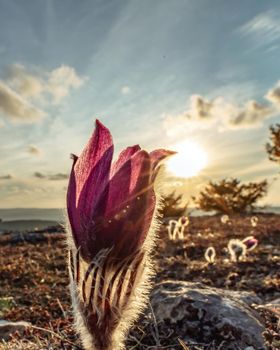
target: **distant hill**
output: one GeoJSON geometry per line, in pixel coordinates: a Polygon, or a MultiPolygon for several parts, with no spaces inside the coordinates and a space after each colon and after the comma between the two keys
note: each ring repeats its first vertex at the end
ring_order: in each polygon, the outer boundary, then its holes
{"type": "MultiPolygon", "coordinates": [[[[66,211],[62,209],[22,208],[14,208],[12,209],[0,209],[0,232],[7,231],[16,231],[35,230],[35,228],[40,230],[45,228],[49,226],[54,226],[58,224],[64,224],[66,215],[66,211]]],[[[187,214],[193,216],[199,216],[210,215],[214,213],[209,213],[193,208],[189,208],[187,214]]],[[[255,210],[260,212],[280,214],[280,207],[266,207],[268,208],[257,210],[255,210]]]]}
{"type": "Polygon", "coordinates": [[[9,231],[32,231],[45,229],[47,227],[59,225],[57,221],[43,220],[15,220],[13,221],[8,221],[0,222],[0,234],[2,230],[2,232],[9,231]]]}
{"type": "Polygon", "coordinates": [[[0,209],[0,218],[3,221],[26,220],[40,220],[47,221],[64,222],[65,220],[65,211],[62,209],[56,209],[34,208],[13,208],[11,209],[0,209]]]}

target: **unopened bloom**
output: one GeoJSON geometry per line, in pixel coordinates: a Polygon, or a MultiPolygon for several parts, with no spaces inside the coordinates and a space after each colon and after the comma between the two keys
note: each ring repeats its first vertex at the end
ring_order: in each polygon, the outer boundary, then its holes
{"type": "Polygon", "coordinates": [[[252,218],[251,216],[251,223],[252,227],[256,227],[258,224],[259,219],[258,218],[257,216],[253,216],[252,218]]]}
{"type": "Polygon", "coordinates": [[[189,223],[189,218],[184,216],[183,216],[179,218],[177,222],[177,228],[176,226],[177,230],[178,238],[180,239],[184,239],[184,234],[185,228],[189,223]]]}
{"type": "Polygon", "coordinates": [[[170,240],[174,240],[175,238],[174,232],[176,235],[175,229],[176,231],[177,221],[175,220],[169,220],[167,228],[168,234],[168,236],[170,240]]]}
{"type": "Polygon", "coordinates": [[[252,251],[251,250],[255,249],[258,244],[258,240],[253,236],[250,236],[246,237],[246,238],[242,240],[242,244],[243,242],[246,246],[248,251],[252,251]]]}
{"type": "Polygon", "coordinates": [[[205,258],[208,263],[213,264],[215,261],[216,256],[216,252],[214,247],[211,246],[207,248],[204,255],[205,258]]]}
{"type": "Polygon", "coordinates": [[[159,169],[159,161],[174,153],[163,150],[157,150],[150,153],[140,149],[138,145],[127,148],[121,152],[117,160],[112,164],[113,150],[113,143],[110,131],[97,120],[95,131],[79,158],[75,156],[69,182],[67,197],[67,206],[70,225],[69,235],[69,259],[70,283],[77,328],[81,335],[85,349],[112,350],[122,349],[124,336],[133,320],[137,317],[146,299],[146,294],[150,274],[149,261],[149,254],[153,238],[157,199],[154,189],[154,181],[159,169]]]}
{"type": "Polygon", "coordinates": [[[226,215],[222,215],[221,220],[221,221],[223,224],[227,224],[229,221],[229,216],[225,214],[226,215]]]}
{"type": "Polygon", "coordinates": [[[184,239],[184,233],[185,227],[189,224],[189,220],[188,217],[183,216],[176,220],[169,220],[169,223],[167,227],[169,239],[174,240],[177,238],[180,239],[184,239]]]}
{"type": "Polygon", "coordinates": [[[189,218],[187,216],[183,216],[179,218],[178,223],[179,221],[182,226],[187,226],[189,223],[189,218]]]}
{"type": "Polygon", "coordinates": [[[231,261],[236,262],[241,260],[245,258],[246,257],[247,247],[241,240],[237,239],[230,239],[228,243],[228,249],[230,256],[231,261]]]}

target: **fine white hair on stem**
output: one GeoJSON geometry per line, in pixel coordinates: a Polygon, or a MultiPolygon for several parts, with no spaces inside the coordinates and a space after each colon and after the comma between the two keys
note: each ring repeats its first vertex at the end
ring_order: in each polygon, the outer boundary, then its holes
{"type": "Polygon", "coordinates": [[[86,350],[94,349],[99,350],[111,350],[123,349],[123,344],[126,333],[133,322],[142,310],[146,303],[152,274],[151,264],[147,249],[143,249],[121,261],[117,261],[112,254],[112,250],[101,250],[91,263],[85,262],[76,248],[75,248],[69,251],[69,265],[70,287],[73,304],[76,327],[81,336],[82,343],[86,350]]]}

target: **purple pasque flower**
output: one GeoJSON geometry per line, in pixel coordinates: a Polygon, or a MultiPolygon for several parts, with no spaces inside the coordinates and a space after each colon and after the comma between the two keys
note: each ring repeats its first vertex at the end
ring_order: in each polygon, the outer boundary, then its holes
{"type": "Polygon", "coordinates": [[[248,251],[255,249],[258,244],[258,240],[253,236],[250,236],[246,237],[246,238],[242,240],[242,243],[246,245],[247,250],[250,250],[248,251]]]}
{"type": "Polygon", "coordinates": [[[79,331],[85,350],[116,350],[123,349],[125,336],[130,326],[135,320],[147,302],[148,292],[151,286],[150,279],[152,273],[150,255],[155,229],[153,222],[155,217],[157,198],[154,189],[154,182],[160,167],[159,162],[174,152],[163,150],[156,150],[150,153],[143,150],[137,145],[129,147],[122,151],[116,161],[112,163],[113,151],[113,142],[109,130],[96,120],[96,129],[79,157],[73,156],[74,161],[70,177],[67,198],[67,205],[70,227],[68,234],[70,287],[77,331],[79,331]]]}
{"type": "Polygon", "coordinates": [[[159,168],[159,162],[174,153],[166,150],[156,150],[150,153],[143,150],[137,145],[129,147],[122,151],[116,161],[112,163],[113,151],[113,142],[110,131],[97,119],[95,131],[79,157],[73,156],[74,161],[70,177],[67,198],[67,209],[74,242],[84,260],[90,262],[101,249],[111,249],[116,258],[122,258],[131,254],[139,249],[145,240],[154,214],[156,202],[154,190],[154,180],[159,168]]]}

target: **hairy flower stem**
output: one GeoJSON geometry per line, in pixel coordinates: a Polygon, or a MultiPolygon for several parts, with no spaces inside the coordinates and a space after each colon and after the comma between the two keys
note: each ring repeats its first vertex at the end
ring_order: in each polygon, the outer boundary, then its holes
{"type": "Polygon", "coordinates": [[[99,253],[90,264],[83,260],[78,250],[75,247],[69,250],[69,264],[70,286],[71,294],[74,310],[76,328],[80,334],[83,345],[86,350],[116,350],[123,349],[125,337],[131,325],[139,315],[147,301],[147,296],[151,285],[150,281],[152,269],[150,267],[150,261],[147,252],[143,249],[128,257],[121,261],[115,258],[110,250],[104,250],[99,253]]]}

